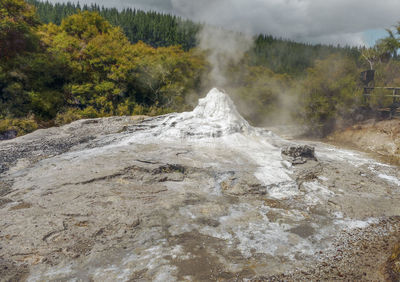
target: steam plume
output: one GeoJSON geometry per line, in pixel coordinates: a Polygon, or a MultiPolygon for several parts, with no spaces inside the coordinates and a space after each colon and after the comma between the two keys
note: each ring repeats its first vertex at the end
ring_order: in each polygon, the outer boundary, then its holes
{"type": "Polygon", "coordinates": [[[199,47],[207,52],[209,62],[212,68],[210,75],[211,83],[218,87],[225,87],[228,81],[225,75],[227,68],[230,64],[237,64],[242,58],[246,51],[250,49],[253,43],[252,37],[248,34],[244,34],[235,32],[228,32],[228,31],[210,26],[204,26],[198,36],[199,42],[199,47]]]}

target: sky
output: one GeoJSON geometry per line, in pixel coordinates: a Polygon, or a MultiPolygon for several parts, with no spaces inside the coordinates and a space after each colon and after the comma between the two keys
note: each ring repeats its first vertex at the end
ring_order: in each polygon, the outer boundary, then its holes
{"type": "MultiPolygon", "coordinates": [[[[363,45],[370,46],[374,44],[376,40],[385,36],[385,29],[393,27],[400,19],[400,0],[113,0],[79,0],[80,4],[86,4],[94,2],[100,5],[119,8],[134,7],[147,10],[154,10],[174,14],[197,21],[224,27],[230,29],[257,34],[261,33],[308,43],[314,43],[335,44],[357,46],[363,45]]],[[[50,2],[64,2],[61,0],[50,0],[50,2]]]]}

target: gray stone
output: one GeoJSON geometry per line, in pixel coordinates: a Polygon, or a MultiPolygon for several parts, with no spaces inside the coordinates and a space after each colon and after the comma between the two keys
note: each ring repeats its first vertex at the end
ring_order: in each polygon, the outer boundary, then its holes
{"type": "Polygon", "coordinates": [[[317,159],[315,155],[315,148],[311,146],[307,145],[295,145],[293,146],[288,146],[283,148],[281,152],[283,157],[294,165],[303,164],[307,162],[309,160],[317,161],[317,159]]]}

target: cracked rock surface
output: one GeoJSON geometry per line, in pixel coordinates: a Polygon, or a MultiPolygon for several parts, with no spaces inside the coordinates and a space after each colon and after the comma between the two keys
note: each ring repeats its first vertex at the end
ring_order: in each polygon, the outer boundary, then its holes
{"type": "Polygon", "coordinates": [[[383,280],[387,278],[382,270],[400,233],[400,185],[398,168],[379,163],[361,154],[314,142],[289,142],[264,129],[251,127],[237,112],[228,96],[214,88],[193,112],[143,119],[125,117],[77,121],[64,127],[41,130],[29,135],[0,143],[1,176],[0,185],[0,280],[57,281],[234,281],[248,279],[256,281],[302,280],[383,280]],[[314,146],[316,157],[294,166],[282,157],[281,151],[285,146],[314,146]]]}

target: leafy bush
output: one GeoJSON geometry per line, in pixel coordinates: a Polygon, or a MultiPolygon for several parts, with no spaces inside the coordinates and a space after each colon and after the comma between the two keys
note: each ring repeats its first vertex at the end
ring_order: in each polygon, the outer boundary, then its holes
{"type": "Polygon", "coordinates": [[[35,131],[39,127],[33,116],[26,118],[23,119],[9,118],[0,119],[0,134],[5,132],[8,131],[14,130],[17,132],[17,136],[19,136],[35,131]]]}

